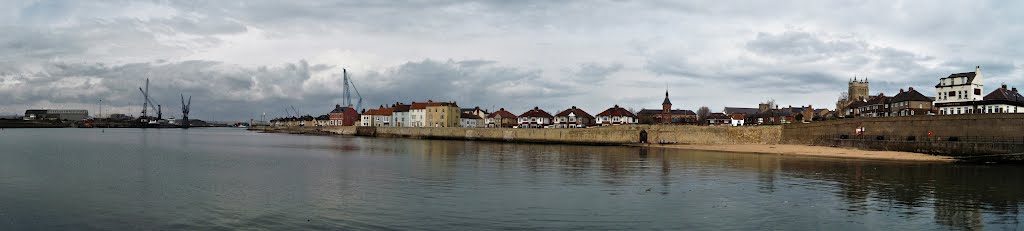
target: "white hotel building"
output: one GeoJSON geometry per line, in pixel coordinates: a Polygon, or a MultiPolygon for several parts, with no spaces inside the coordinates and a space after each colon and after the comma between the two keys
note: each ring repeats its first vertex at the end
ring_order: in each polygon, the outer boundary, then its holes
{"type": "Polygon", "coordinates": [[[938,110],[940,115],[973,114],[1014,113],[1024,113],[1024,97],[1018,92],[1016,88],[1008,88],[1005,84],[988,94],[983,96],[984,88],[982,75],[980,71],[980,67],[976,67],[975,72],[960,73],[952,74],[949,77],[941,78],[939,83],[936,87],[937,96],[933,106],[938,110]]]}
{"type": "Polygon", "coordinates": [[[984,79],[979,66],[977,66],[975,72],[956,73],[940,79],[940,81],[936,86],[937,97],[933,104],[938,111],[940,115],[959,114],[971,114],[978,110],[973,102],[983,100],[984,88],[984,79]]]}

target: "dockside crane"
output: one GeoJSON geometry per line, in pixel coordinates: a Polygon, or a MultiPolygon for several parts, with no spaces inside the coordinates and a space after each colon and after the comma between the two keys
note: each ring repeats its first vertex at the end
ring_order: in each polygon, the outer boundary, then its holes
{"type": "Polygon", "coordinates": [[[185,129],[186,129],[190,127],[190,121],[188,115],[190,111],[191,100],[191,96],[188,97],[188,100],[186,104],[185,98],[182,93],[181,97],[182,103],[182,122],[181,127],[185,129]]]}
{"type": "Polygon", "coordinates": [[[144,101],[142,113],[142,118],[147,118],[147,108],[157,111],[157,120],[162,119],[162,115],[161,106],[153,102],[154,100],[151,98],[149,90],[149,80],[147,77],[145,86],[145,90],[140,87],[139,89],[142,94],[144,98],[144,101]]]}
{"type": "Polygon", "coordinates": [[[351,94],[349,90],[350,85],[355,92],[358,98],[358,102],[355,105],[355,110],[360,111],[363,99],[357,89],[350,77],[347,74],[347,70],[343,68],[343,100],[345,105],[350,107],[353,106],[352,101],[351,94]]]}

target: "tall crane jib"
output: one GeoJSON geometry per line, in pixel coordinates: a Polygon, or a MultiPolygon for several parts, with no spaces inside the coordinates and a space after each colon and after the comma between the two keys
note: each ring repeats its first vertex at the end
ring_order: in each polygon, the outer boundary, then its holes
{"type": "Polygon", "coordinates": [[[188,101],[186,102],[185,98],[182,93],[181,97],[182,103],[182,119],[181,128],[182,128],[186,129],[190,127],[190,121],[188,116],[190,111],[191,100],[191,96],[188,97],[188,101]]]}
{"type": "Polygon", "coordinates": [[[358,101],[353,109],[357,111],[361,110],[362,99],[361,95],[355,85],[351,78],[347,74],[347,69],[343,69],[343,102],[346,106],[353,107],[353,102],[351,97],[351,93],[349,90],[350,84],[353,91],[354,90],[358,98],[358,101]]]}

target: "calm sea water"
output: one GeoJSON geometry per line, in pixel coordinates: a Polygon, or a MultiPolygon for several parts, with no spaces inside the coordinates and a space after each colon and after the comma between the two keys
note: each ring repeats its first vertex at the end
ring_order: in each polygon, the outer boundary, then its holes
{"type": "Polygon", "coordinates": [[[0,230],[209,230],[214,229],[319,230],[491,230],[495,229],[608,230],[822,230],[1021,229],[1024,170],[1019,166],[910,163],[634,148],[346,137],[327,137],[253,133],[237,129],[163,129],[0,129],[0,230]]]}

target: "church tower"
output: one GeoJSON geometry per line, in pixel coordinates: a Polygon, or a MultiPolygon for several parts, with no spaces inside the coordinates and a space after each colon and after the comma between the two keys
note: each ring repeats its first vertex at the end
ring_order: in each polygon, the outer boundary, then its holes
{"type": "Polygon", "coordinates": [[[863,101],[869,99],[870,95],[869,88],[869,83],[866,78],[859,80],[856,77],[848,83],[848,100],[852,101],[855,100],[859,100],[863,101]]]}
{"type": "Polygon", "coordinates": [[[671,109],[672,104],[669,99],[669,95],[667,90],[666,89],[665,98],[662,104],[663,108],[662,115],[662,123],[667,124],[671,124],[672,120],[672,116],[671,109]]]}

